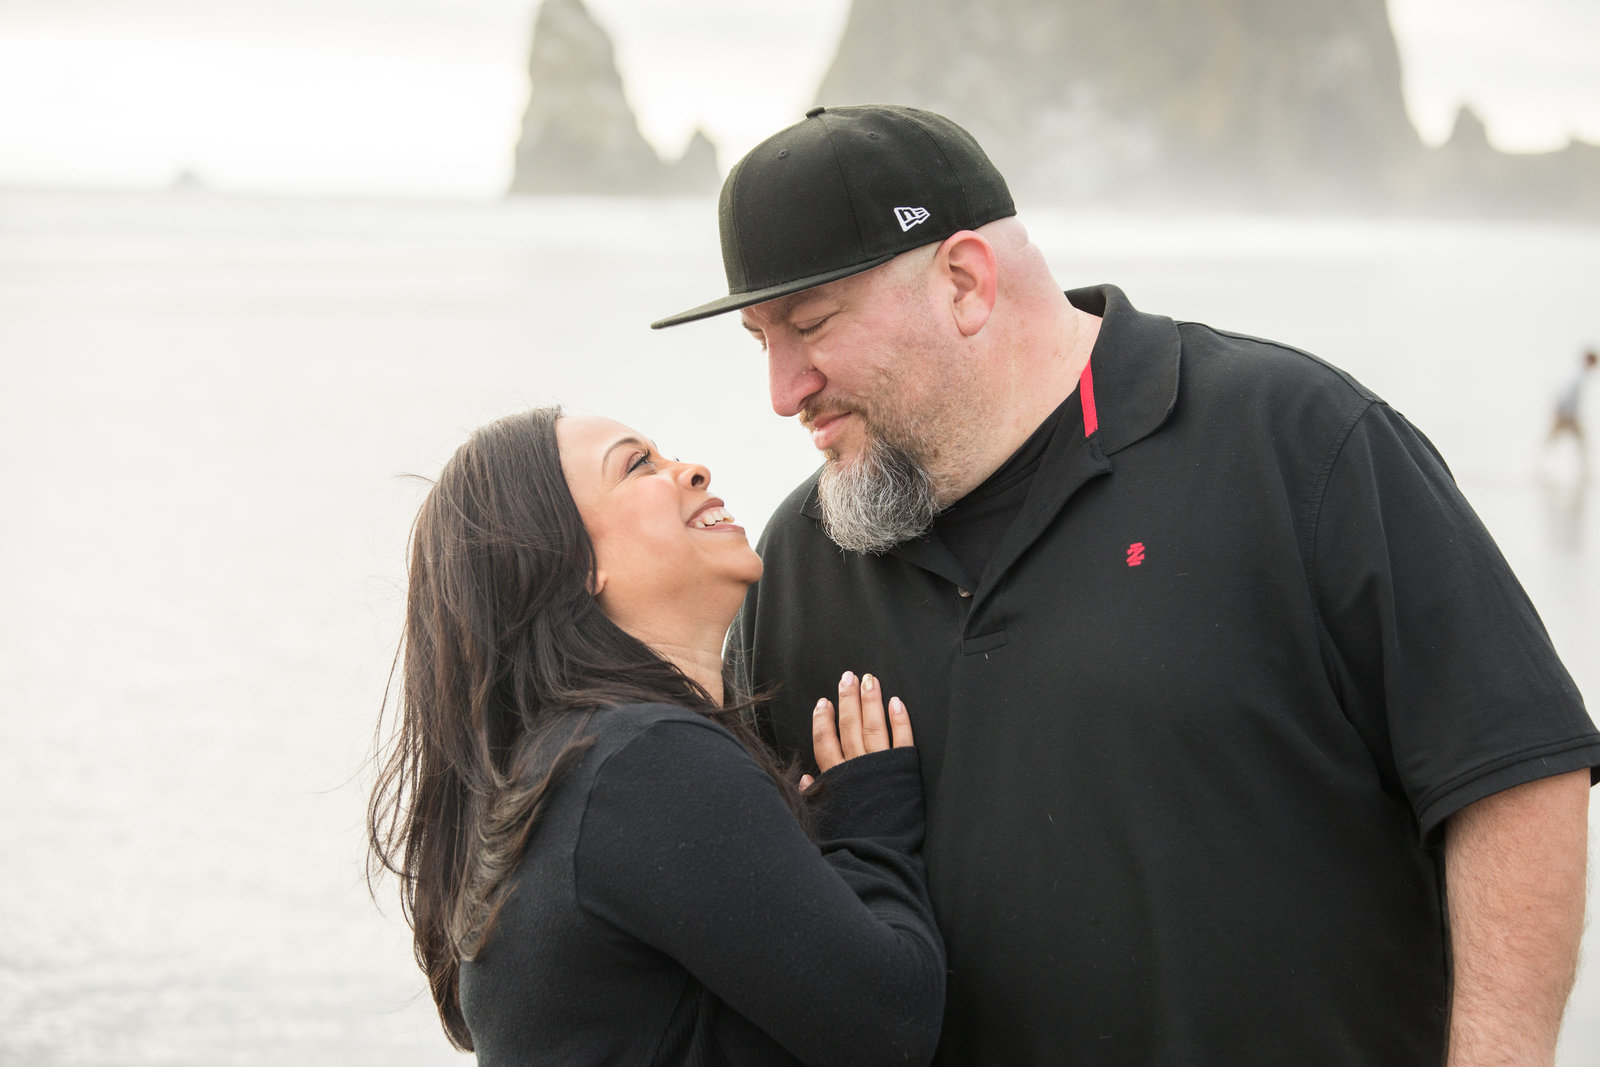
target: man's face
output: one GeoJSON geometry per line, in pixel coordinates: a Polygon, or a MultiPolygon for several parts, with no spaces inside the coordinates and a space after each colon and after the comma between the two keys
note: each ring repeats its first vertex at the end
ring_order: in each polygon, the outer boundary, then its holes
{"type": "Polygon", "coordinates": [[[930,257],[920,249],[867,272],[749,308],[742,313],[744,326],[768,353],[770,401],[777,414],[797,416],[831,464],[850,465],[858,461],[873,437],[903,450],[919,463],[927,464],[938,454],[937,398],[932,395],[939,386],[930,373],[939,338],[921,272],[930,257]]]}
{"type": "Polygon", "coordinates": [[[874,270],[745,310],[743,324],[767,351],[772,404],[779,415],[798,415],[827,460],[817,486],[825,531],[846,550],[878,553],[925,532],[940,509],[937,477],[954,441],[958,449],[964,412],[959,362],[943,358],[951,341],[942,326],[927,273],[933,254],[927,249],[910,252],[874,270]]]}

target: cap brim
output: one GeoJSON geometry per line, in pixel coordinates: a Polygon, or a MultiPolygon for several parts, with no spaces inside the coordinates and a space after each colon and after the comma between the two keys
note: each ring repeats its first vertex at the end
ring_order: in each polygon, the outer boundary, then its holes
{"type": "Polygon", "coordinates": [[[651,323],[651,329],[660,329],[710,317],[782,297],[860,273],[881,265],[898,256],[901,252],[891,252],[879,257],[846,267],[749,292],[729,295],[651,323]]]}

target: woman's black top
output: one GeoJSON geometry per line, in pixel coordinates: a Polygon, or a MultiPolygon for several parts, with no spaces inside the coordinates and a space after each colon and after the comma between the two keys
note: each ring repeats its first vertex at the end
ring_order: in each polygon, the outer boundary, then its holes
{"type": "Polygon", "coordinates": [[[698,713],[654,703],[597,711],[585,727],[594,743],[557,781],[514,876],[514,886],[484,948],[460,969],[460,1000],[482,1067],[606,1064],[926,1064],[937,1044],[945,986],[945,954],[934,922],[919,852],[925,827],[916,749],[893,749],[847,761],[825,774],[813,803],[818,843],[807,838],[771,779],[727,731],[698,713]]]}

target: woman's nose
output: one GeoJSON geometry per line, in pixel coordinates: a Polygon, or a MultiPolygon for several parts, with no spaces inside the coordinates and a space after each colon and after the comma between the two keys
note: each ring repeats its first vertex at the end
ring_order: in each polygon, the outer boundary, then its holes
{"type": "Polygon", "coordinates": [[[705,489],[709,488],[711,477],[709,469],[699,464],[685,463],[680,465],[677,477],[680,483],[691,489],[705,489]]]}

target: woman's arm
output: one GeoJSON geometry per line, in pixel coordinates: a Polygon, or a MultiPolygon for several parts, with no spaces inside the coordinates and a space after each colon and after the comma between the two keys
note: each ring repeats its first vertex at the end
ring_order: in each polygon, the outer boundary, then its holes
{"type": "MultiPolygon", "coordinates": [[[[655,723],[607,761],[591,792],[577,851],[578,894],[591,914],[680,961],[708,990],[806,1063],[926,1063],[937,1042],[944,997],[945,956],[934,922],[919,854],[923,825],[920,777],[914,748],[876,750],[840,764],[823,776],[821,849],[804,835],[773,783],[732,737],[711,722],[687,718],[655,723]]],[[[849,732],[847,698],[840,701],[840,720],[849,732]]]]}

